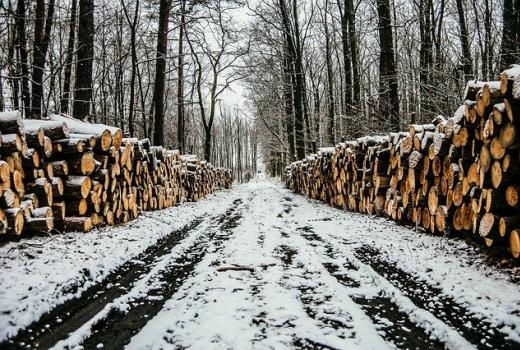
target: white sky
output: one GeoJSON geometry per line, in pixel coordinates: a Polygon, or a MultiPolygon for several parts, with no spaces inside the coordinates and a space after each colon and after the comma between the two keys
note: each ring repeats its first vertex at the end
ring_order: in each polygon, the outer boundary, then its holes
{"type": "MultiPolygon", "coordinates": [[[[243,113],[248,114],[248,111],[246,105],[246,99],[245,97],[246,89],[240,81],[231,84],[230,88],[227,89],[221,96],[223,102],[229,110],[240,109],[243,113]]],[[[238,22],[241,27],[246,27],[251,20],[251,17],[247,5],[245,5],[240,8],[233,10],[233,15],[234,19],[238,22]]]]}

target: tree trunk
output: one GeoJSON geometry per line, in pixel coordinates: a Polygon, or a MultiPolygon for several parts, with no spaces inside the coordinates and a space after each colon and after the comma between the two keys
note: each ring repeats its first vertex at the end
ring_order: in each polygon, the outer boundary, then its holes
{"type": "Polygon", "coordinates": [[[388,120],[391,131],[399,131],[400,125],[399,106],[397,75],[393,45],[393,36],[389,0],[377,0],[377,6],[379,21],[380,58],[380,106],[383,105],[381,110],[388,120]]]}
{"type": "Polygon", "coordinates": [[[284,99],[285,121],[287,133],[287,137],[289,156],[289,160],[292,162],[295,158],[295,151],[294,128],[293,93],[292,89],[293,83],[292,84],[293,72],[293,66],[288,49],[287,45],[285,45],[285,52],[283,72],[284,86],[284,99]]]}
{"type": "Polygon", "coordinates": [[[303,159],[305,156],[304,124],[303,107],[303,71],[302,54],[299,31],[297,8],[296,0],[293,0],[292,12],[292,22],[289,16],[285,0],[279,0],[279,5],[282,17],[284,27],[286,34],[287,45],[291,55],[291,59],[294,65],[293,94],[295,125],[296,155],[297,159],[303,159]],[[292,28],[291,23],[294,23],[294,28],[292,28]]]}
{"type": "MultiPolygon", "coordinates": [[[[343,57],[344,71],[345,85],[344,98],[345,108],[344,113],[347,114],[351,107],[352,103],[352,88],[353,84],[351,60],[352,56],[350,43],[349,28],[349,17],[347,14],[347,3],[351,0],[345,0],[344,3],[343,11],[341,14],[342,46],[343,50],[343,57]]],[[[326,44],[328,44],[328,38],[326,38],[326,44]]]]}
{"type": "Polygon", "coordinates": [[[136,45],[136,36],[137,26],[139,11],[139,0],[136,0],[135,7],[134,16],[131,20],[125,4],[123,0],[120,0],[124,10],[125,16],[130,27],[131,41],[130,43],[131,47],[131,65],[130,94],[128,117],[128,125],[130,137],[134,137],[134,122],[135,88],[135,83],[137,72],[137,67],[138,61],[136,45]]]}
{"type": "Polygon", "coordinates": [[[295,53],[295,74],[296,78],[295,91],[295,125],[296,147],[297,158],[302,160],[305,156],[305,149],[304,128],[303,121],[304,123],[303,106],[304,87],[303,52],[301,45],[297,8],[297,0],[293,0],[293,11],[294,31],[295,53]]]}
{"type": "Polygon", "coordinates": [[[516,3],[520,6],[520,1],[510,0],[504,0],[503,5],[503,31],[501,51],[501,70],[507,69],[512,64],[520,62],[520,35],[518,29],[520,22],[518,18],[520,15],[520,8],[515,8],[516,3]]]}
{"type": "Polygon", "coordinates": [[[22,106],[25,116],[30,116],[30,102],[29,79],[28,59],[27,48],[26,25],[26,21],[25,0],[18,0],[17,5],[17,10],[15,22],[16,22],[17,41],[18,51],[19,49],[20,67],[19,71],[21,74],[22,106]]]}
{"type": "Polygon", "coordinates": [[[15,62],[15,58],[17,42],[17,23],[16,19],[13,24],[10,18],[11,14],[14,14],[13,6],[10,0],[8,3],[7,20],[10,24],[8,27],[8,38],[9,45],[7,55],[7,64],[9,68],[9,73],[13,79],[10,79],[11,91],[11,99],[14,110],[19,110],[19,82],[18,78],[19,73],[17,65],[15,62]]]}
{"type": "Polygon", "coordinates": [[[63,113],[68,113],[69,109],[70,90],[71,82],[72,63],[74,54],[74,47],[76,31],[76,18],[77,0],[72,0],[71,7],[71,14],[69,28],[69,34],[67,46],[67,54],[65,62],[64,71],[63,91],[60,102],[60,111],[63,113]]]}
{"type": "Polygon", "coordinates": [[[160,2],[159,17],[159,24],[157,42],[156,65],[154,91],[153,98],[155,107],[154,120],[154,145],[164,145],[164,101],[165,79],[166,58],[167,50],[168,22],[171,6],[171,0],[164,0],[160,2]]]}
{"type": "Polygon", "coordinates": [[[433,113],[430,101],[432,100],[433,96],[430,96],[430,78],[433,68],[432,64],[433,62],[433,46],[431,32],[432,34],[432,26],[430,13],[432,5],[432,0],[419,0],[419,18],[421,43],[420,48],[420,70],[419,74],[420,84],[420,115],[430,116],[433,113]]]}
{"type": "Polygon", "coordinates": [[[348,29],[350,48],[350,52],[352,64],[353,82],[352,81],[354,97],[353,98],[353,104],[358,104],[360,100],[361,82],[360,76],[359,61],[359,55],[357,45],[357,38],[355,20],[355,9],[354,5],[353,0],[345,0],[345,11],[348,18],[348,29]]]}
{"type": "Polygon", "coordinates": [[[212,128],[211,126],[207,126],[206,128],[205,126],[205,133],[204,152],[204,159],[209,162],[211,155],[211,140],[212,128]]]}
{"type": "MultiPolygon", "coordinates": [[[[473,71],[471,54],[469,42],[469,37],[467,28],[466,24],[465,13],[463,5],[463,0],[456,0],[457,6],[458,15],[459,19],[460,35],[462,47],[462,59],[464,76],[463,79],[464,82],[471,78],[473,75],[473,71]]],[[[509,1],[513,1],[511,0],[504,0],[504,2],[509,1]]]]}
{"type": "MultiPolygon", "coordinates": [[[[336,140],[335,137],[336,133],[335,118],[335,108],[333,71],[332,62],[331,52],[330,35],[328,28],[327,15],[327,9],[328,1],[326,1],[324,19],[325,43],[326,66],[327,72],[327,86],[328,104],[327,108],[328,112],[328,120],[329,124],[328,131],[328,139],[329,145],[335,145],[336,140]]],[[[350,84],[348,80],[346,84],[350,84]]],[[[350,92],[350,87],[348,89],[350,92]]],[[[351,98],[350,101],[351,104],[351,98]]]]}
{"type": "Polygon", "coordinates": [[[82,119],[89,115],[90,111],[90,106],[92,98],[92,74],[94,47],[94,0],[80,0],[79,5],[79,19],[78,42],[77,61],[74,98],[73,115],[75,118],[82,119]]]}
{"type": "Polygon", "coordinates": [[[36,7],[36,18],[34,31],[32,84],[32,94],[31,117],[37,119],[39,119],[42,115],[43,88],[42,84],[43,80],[43,74],[50,38],[54,14],[54,0],[49,0],[46,19],[44,17],[45,7],[44,0],[38,0],[36,7]]]}
{"type": "Polygon", "coordinates": [[[182,155],[184,153],[185,143],[184,114],[185,114],[184,105],[184,47],[183,47],[186,23],[185,22],[185,9],[186,1],[182,0],[181,7],[179,34],[178,53],[178,63],[177,100],[177,136],[178,148],[182,155]]]}

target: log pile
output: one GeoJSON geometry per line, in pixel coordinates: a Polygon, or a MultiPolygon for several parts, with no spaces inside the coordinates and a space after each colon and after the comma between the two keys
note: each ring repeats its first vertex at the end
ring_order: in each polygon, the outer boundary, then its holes
{"type": "Polygon", "coordinates": [[[230,188],[233,180],[230,171],[226,169],[215,169],[208,163],[199,160],[194,156],[183,156],[177,151],[151,145],[148,139],[124,138],[120,129],[100,124],[94,124],[59,115],[53,115],[45,120],[23,120],[18,112],[0,113],[0,234],[15,235],[44,232],[53,230],[88,231],[97,226],[124,223],[138,217],[141,211],[164,209],[186,200],[196,201],[219,189],[230,188]]]}
{"type": "Polygon", "coordinates": [[[303,160],[293,163],[286,168],[284,179],[286,187],[297,193],[326,202],[333,206],[363,213],[385,216],[401,224],[421,228],[435,234],[448,234],[469,235],[489,246],[507,247],[514,258],[520,258],[520,65],[514,65],[500,75],[500,81],[485,82],[469,81],[464,94],[464,104],[450,117],[437,116],[429,125],[410,125],[407,131],[387,135],[363,137],[354,141],[341,143],[332,148],[324,148],[303,160]]]}

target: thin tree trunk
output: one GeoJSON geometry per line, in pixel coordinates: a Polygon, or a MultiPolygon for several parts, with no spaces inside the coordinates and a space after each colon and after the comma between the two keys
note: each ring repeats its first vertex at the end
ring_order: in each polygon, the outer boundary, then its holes
{"type": "Polygon", "coordinates": [[[76,31],[76,18],[77,0],[72,0],[71,7],[71,14],[69,28],[69,34],[67,48],[67,54],[65,62],[64,71],[63,92],[61,97],[60,106],[60,111],[63,113],[68,113],[69,109],[70,89],[71,83],[71,79],[72,65],[74,53],[74,47],[76,31]]]}
{"type": "Polygon", "coordinates": [[[186,23],[185,22],[185,9],[186,1],[182,0],[181,7],[179,34],[178,53],[178,63],[177,100],[177,135],[178,147],[182,155],[184,153],[185,143],[184,114],[185,116],[184,103],[184,39],[186,23]]]}
{"type": "Polygon", "coordinates": [[[352,84],[353,88],[353,104],[357,105],[360,101],[361,83],[359,61],[359,54],[357,44],[357,36],[355,20],[355,9],[354,5],[353,0],[345,0],[345,11],[348,18],[348,29],[350,48],[350,52],[352,64],[352,74],[353,80],[352,84]]]}
{"type": "Polygon", "coordinates": [[[43,74],[50,37],[53,23],[54,13],[54,0],[49,0],[46,17],[44,22],[44,15],[45,9],[44,0],[38,0],[36,10],[36,19],[34,32],[32,85],[32,95],[31,118],[40,118],[42,114],[43,88],[43,74]]]}
{"type": "Polygon", "coordinates": [[[328,102],[327,106],[328,114],[328,121],[329,125],[328,130],[328,141],[330,145],[335,145],[336,140],[335,136],[336,132],[335,119],[335,108],[334,89],[334,85],[332,61],[331,53],[330,34],[328,28],[327,16],[328,6],[328,1],[326,1],[325,8],[324,20],[325,42],[326,67],[327,71],[327,90],[328,102]]]}
{"type": "MultiPolygon", "coordinates": [[[[349,17],[347,13],[347,3],[351,0],[345,0],[343,8],[341,15],[342,44],[343,52],[344,76],[345,82],[344,99],[345,107],[344,113],[347,114],[351,108],[352,102],[353,104],[352,95],[353,80],[352,75],[353,75],[351,61],[352,56],[351,49],[349,31],[349,17]]],[[[338,6],[339,8],[339,1],[338,6]]],[[[341,12],[341,6],[340,9],[341,12]]]]}
{"type": "MultiPolygon", "coordinates": [[[[292,84],[293,71],[293,67],[292,62],[290,57],[290,53],[286,52],[285,54],[283,71],[284,87],[284,99],[285,117],[285,121],[287,133],[287,140],[289,147],[289,158],[291,161],[295,159],[295,151],[294,128],[294,120],[293,99],[292,84]]],[[[284,47],[288,50],[287,46],[284,47]]]]}
{"type": "Polygon", "coordinates": [[[17,5],[16,21],[17,41],[20,63],[21,82],[22,98],[22,107],[25,116],[30,116],[30,102],[29,79],[28,59],[27,48],[26,25],[26,21],[25,0],[18,0],[17,5]]]}
{"type": "Polygon", "coordinates": [[[8,39],[9,45],[7,55],[7,64],[9,67],[9,73],[11,77],[10,81],[11,85],[11,97],[12,105],[14,110],[19,110],[19,71],[15,60],[17,41],[17,23],[16,18],[13,24],[10,20],[11,15],[14,11],[10,0],[8,4],[7,21],[8,23],[12,23],[8,26],[8,39]]]}
{"type": "MultiPolygon", "coordinates": [[[[520,24],[520,20],[518,20],[518,16],[520,16],[520,9],[516,9],[515,6],[514,0],[503,0],[503,30],[501,52],[501,70],[508,68],[511,64],[516,63],[520,58],[519,53],[520,43],[517,42],[520,40],[520,34],[518,34],[518,28],[516,25],[520,24]]],[[[520,5],[520,1],[516,1],[519,5],[520,5]]]]}
{"type": "Polygon", "coordinates": [[[134,127],[135,84],[136,77],[137,73],[137,67],[138,61],[136,45],[136,36],[137,26],[139,11],[139,0],[136,0],[134,13],[134,17],[131,20],[128,12],[123,0],[121,0],[122,5],[124,10],[125,16],[130,27],[131,41],[130,43],[131,47],[131,65],[130,94],[128,117],[128,126],[130,137],[134,137],[135,132],[134,127]]]}

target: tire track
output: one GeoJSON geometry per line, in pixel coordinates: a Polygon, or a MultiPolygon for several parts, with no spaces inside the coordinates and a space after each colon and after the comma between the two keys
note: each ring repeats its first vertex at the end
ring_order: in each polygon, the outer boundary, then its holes
{"type": "Polygon", "coordinates": [[[87,349],[95,348],[100,344],[107,344],[111,348],[120,349],[130,342],[131,338],[141,330],[149,320],[155,316],[162,309],[165,302],[173,297],[191,275],[196,267],[202,260],[210,248],[214,248],[213,252],[217,251],[222,248],[224,242],[230,238],[232,231],[237,225],[242,216],[241,212],[236,209],[243,201],[235,200],[233,208],[229,209],[215,221],[220,225],[215,229],[210,229],[209,234],[204,235],[164,269],[156,277],[145,295],[135,299],[128,303],[128,308],[122,310],[116,307],[112,308],[106,316],[93,325],[90,336],[85,339],[81,345],[87,349]]]}
{"type": "MultiPolygon", "coordinates": [[[[412,322],[407,314],[401,311],[390,298],[382,293],[380,295],[373,297],[351,293],[352,300],[361,307],[361,308],[376,326],[380,335],[387,341],[393,344],[400,349],[444,349],[444,344],[436,340],[431,339],[424,329],[412,322]]],[[[325,242],[313,231],[311,227],[306,226],[299,228],[303,237],[308,240],[309,244],[314,247],[323,247],[325,250],[325,255],[334,262],[326,262],[322,263],[326,270],[341,284],[349,288],[357,288],[361,287],[361,283],[344,272],[349,271],[356,270],[355,266],[346,259],[338,257],[329,243],[325,242]],[[336,264],[337,261],[343,261],[342,267],[336,264]]]]}
{"type": "MultiPolygon", "coordinates": [[[[149,247],[137,257],[128,261],[111,273],[101,282],[87,289],[78,297],[66,301],[40,317],[40,319],[19,332],[15,337],[0,343],[0,348],[15,349],[21,346],[32,348],[48,348],[74,331],[96,314],[108,303],[126,293],[141,276],[149,272],[157,260],[168,252],[203,222],[202,218],[197,218],[182,228],[174,231],[154,245],[149,247]]],[[[79,286],[75,285],[70,289],[65,294],[74,294],[79,286]]],[[[85,277],[89,279],[88,270],[85,277]]]]}
{"type": "MultiPolygon", "coordinates": [[[[337,310],[333,313],[328,310],[331,296],[326,293],[320,292],[320,288],[324,287],[322,283],[309,283],[309,281],[319,281],[319,273],[309,270],[300,262],[296,262],[295,259],[300,252],[296,249],[286,244],[280,244],[273,254],[282,261],[285,268],[291,268],[296,270],[292,274],[301,276],[302,282],[295,286],[291,284],[290,288],[296,288],[299,292],[299,299],[302,305],[304,311],[308,317],[314,320],[323,328],[328,328],[334,330],[334,334],[340,339],[344,339],[353,337],[355,333],[351,324],[353,321],[351,315],[344,312],[339,314],[337,310]]],[[[335,348],[306,337],[298,337],[293,340],[292,345],[295,349],[335,349],[335,348]]],[[[281,236],[287,238],[287,234],[281,236]]]]}
{"type": "Polygon", "coordinates": [[[457,302],[450,296],[443,294],[442,290],[416,278],[410,274],[385,261],[378,250],[367,246],[362,246],[355,249],[355,255],[358,260],[367,265],[390,282],[412,301],[415,305],[428,311],[449,326],[455,329],[469,341],[480,349],[516,349],[520,348],[520,344],[506,338],[507,335],[497,330],[505,325],[493,325],[486,319],[478,318],[474,315],[465,307],[457,302]]]}
{"type": "MultiPolygon", "coordinates": [[[[0,343],[0,349],[38,348],[43,349],[49,348],[78,329],[111,302],[127,293],[142,276],[150,272],[157,261],[167,254],[186,238],[205,221],[220,220],[220,217],[204,219],[204,215],[193,220],[181,228],[173,231],[168,235],[160,239],[135,258],[131,259],[113,271],[99,283],[87,289],[79,296],[68,300],[44,314],[37,320],[22,330],[15,336],[0,343]]],[[[63,294],[74,294],[79,286],[75,284],[63,294]]],[[[87,269],[84,274],[86,280],[91,279],[87,269]]],[[[234,201],[232,208],[236,206],[234,201]]]]}

